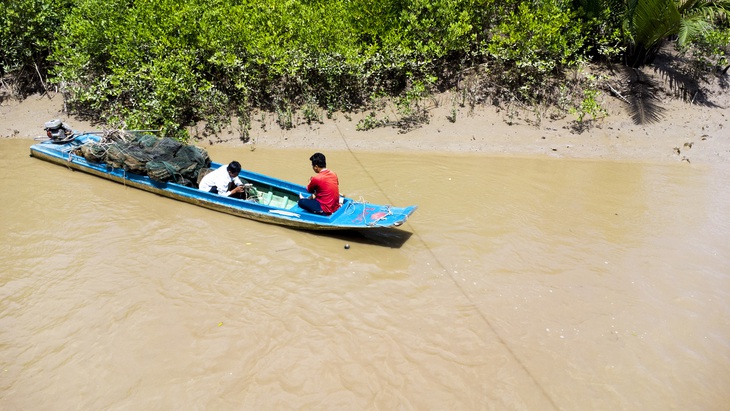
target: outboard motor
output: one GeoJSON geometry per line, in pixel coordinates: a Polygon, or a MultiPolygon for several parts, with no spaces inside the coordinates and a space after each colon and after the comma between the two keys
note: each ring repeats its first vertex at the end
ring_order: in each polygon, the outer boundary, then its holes
{"type": "Polygon", "coordinates": [[[54,119],[45,123],[44,126],[47,136],[52,142],[57,143],[66,143],[74,138],[74,134],[72,129],[67,125],[58,119],[54,119]]]}

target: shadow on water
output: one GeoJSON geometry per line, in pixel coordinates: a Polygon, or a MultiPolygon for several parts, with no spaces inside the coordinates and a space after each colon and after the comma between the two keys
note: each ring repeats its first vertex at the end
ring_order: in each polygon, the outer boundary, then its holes
{"type": "Polygon", "coordinates": [[[316,235],[334,238],[351,243],[381,246],[392,248],[401,248],[405,243],[413,234],[410,232],[396,228],[371,228],[373,229],[359,230],[329,231],[311,231],[310,233],[316,235]]]}

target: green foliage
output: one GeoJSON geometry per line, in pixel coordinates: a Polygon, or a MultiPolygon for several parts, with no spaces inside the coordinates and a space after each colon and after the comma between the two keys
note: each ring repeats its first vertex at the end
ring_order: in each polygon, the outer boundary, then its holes
{"type": "Polygon", "coordinates": [[[294,128],[294,115],[293,110],[290,104],[286,103],[282,103],[281,105],[276,108],[277,119],[276,121],[282,129],[288,130],[294,128]]]}
{"type": "MultiPolygon", "coordinates": [[[[726,0],[642,0],[621,1],[617,0],[574,0],[581,11],[581,16],[588,26],[592,36],[607,45],[615,43],[610,39],[617,38],[622,42],[624,62],[628,65],[637,68],[652,62],[663,42],[668,39],[675,39],[680,49],[693,41],[700,41],[714,31],[718,22],[727,21],[727,15],[730,10],[730,3],[726,0]],[[601,21],[609,23],[608,28],[601,21]]],[[[616,48],[608,47],[608,55],[612,55],[616,48]]]]}
{"type": "Polygon", "coordinates": [[[139,0],[133,8],[125,9],[127,1],[85,0],[71,14],[68,19],[69,35],[57,43],[54,57],[63,63],[56,67],[56,81],[64,84],[68,93],[68,101],[71,108],[109,122],[122,122],[129,128],[160,128],[163,134],[184,139],[186,135],[184,126],[201,119],[216,127],[223,122],[229,106],[228,96],[216,88],[202,69],[208,50],[201,44],[194,24],[190,24],[190,17],[202,12],[203,4],[188,3],[184,4],[168,0],[139,0]]]}
{"type": "Polygon", "coordinates": [[[355,0],[345,2],[350,24],[360,43],[368,46],[371,53],[377,51],[377,45],[386,50],[394,50],[403,55],[418,55],[428,59],[440,58],[456,51],[468,51],[477,37],[485,8],[489,7],[489,1],[449,0],[415,0],[406,2],[401,0],[386,0],[375,2],[367,0],[355,0]]]}
{"type": "Polygon", "coordinates": [[[493,71],[498,78],[512,89],[517,91],[519,98],[526,101],[534,102],[534,96],[544,88],[549,77],[561,74],[563,69],[576,66],[583,61],[582,49],[585,40],[582,25],[575,18],[576,14],[561,0],[547,0],[539,2],[521,2],[496,26],[486,47],[488,53],[495,61],[496,65],[493,71]]]}
{"type": "Polygon", "coordinates": [[[625,50],[622,24],[624,6],[622,0],[575,0],[576,13],[583,22],[585,37],[585,50],[586,54],[596,60],[617,61],[625,50]]]}
{"type": "Polygon", "coordinates": [[[321,111],[318,107],[313,100],[310,100],[306,103],[305,103],[302,109],[302,115],[307,124],[318,123],[322,123],[322,116],[321,111]]]}
{"type": "Polygon", "coordinates": [[[457,118],[457,111],[456,107],[452,107],[449,115],[446,116],[447,120],[452,123],[455,123],[457,118]]]}
{"type": "Polygon", "coordinates": [[[690,9],[681,9],[681,11],[691,16],[689,20],[694,21],[699,19],[712,24],[695,30],[686,30],[686,36],[682,37],[682,30],[679,36],[678,43],[680,50],[689,57],[688,73],[692,78],[699,79],[705,73],[727,72],[730,62],[730,15],[730,2],[703,2],[690,9]]]}
{"type": "Polygon", "coordinates": [[[12,71],[15,75],[15,86],[17,92],[22,95],[43,90],[47,79],[49,64],[46,59],[50,52],[53,42],[63,31],[63,19],[73,2],[72,0],[1,0],[0,5],[0,79],[12,71]]]}
{"type": "Polygon", "coordinates": [[[398,111],[402,115],[407,116],[424,109],[422,100],[432,93],[432,85],[436,82],[436,78],[432,76],[425,78],[425,81],[417,80],[399,97],[396,100],[398,111]]]}
{"type": "MultiPolygon", "coordinates": [[[[186,127],[203,120],[215,132],[233,115],[244,121],[243,138],[249,138],[250,114],[255,108],[272,111],[283,129],[296,126],[294,113],[300,113],[306,123],[321,122],[323,111],[329,118],[337,111],[351,112],[370,108],[387,98],[397,106],[401,129],[428,120],[425,102],[428,94],[454,87],[465,69],[488,68],[479,74],[488,77],[468,92],[470,106],[489,97],[531,104],[551,102],[565,72],[580,65],[589,56],[611,60],[624,51],[645,50],[671,33],[687,44],[695,44],[706,56],[707,66],[721,64],[728,55],[719,53],[727,39],[716,23],[722,19],[727,1],[626,0],[411,0],[133,0],[1,0],[0,5],[0,73],[21,73],[36,90],[43,86],[48,72],[63,92],[71,111],[128,128],[160,129],[166,134],[186,139],[186,127]],[[656,9],[654,5],[674,5],[670,8],[656,9]]],[[[363,129],[391,123],[367,117],[358,127],[363,129]]],[[[590,100],[582,110],[591,115],[590,100]]]]}
{"type": "Polygon", "coordinates": [[[65,88],[70,108],[107,121],[124,121],[129,127],[162,128],[168,132],[184,134],[184,126],[200,120],[215,124],[222,122],[226,114],[257,107],[277,111],[281,127],[294,127],[292,111],[301,108],[307,122],[322,120],[317,107],[327,107],[328,113],[337,110],[352,110],[367,103],[371,94],[383,92],[396,97],[411,84],[432,77],[432,61],[467,51],[482,26],[480,11],[468,0],[421,0],[413,2],[387,1],[377,4],[364,0],[309,1],[247,0],[142,0],[131,2],[124,0],[77,0],[67,18],[68,34],[57,42],[53,58],[57,63],[54,80],[65,88]]]}
{"type": "Polygon", "coordinates": [[[592,88],[586,88],[583,92],[584,97],[578,105],[570,109],[570,113],[576,115],[576,121],[579,123],[584,123],[586,116],[590,115],[592,120],[594,120],[601,116],[605,115],[606,111],[596,99],[599,94],[598,90],[592,88]]]}
{"type": "Polygon", "coordinates": [[[714,29],[702,36],[691,41],[691,47],[684,47],[682,50],[688,58],[688,73],[692,78],[699,79],[706,73],[726,73],[730,65],[730,28],[724,28],[722,29],[714,29]]]}
{"type": "Polygon", "coordinates": [[[371,112],[357,123],[356,128],[357,131],[364,131],[386,126],[389,121],[387,118],[383,119],[378,119],[375,112],[371,112]]]}

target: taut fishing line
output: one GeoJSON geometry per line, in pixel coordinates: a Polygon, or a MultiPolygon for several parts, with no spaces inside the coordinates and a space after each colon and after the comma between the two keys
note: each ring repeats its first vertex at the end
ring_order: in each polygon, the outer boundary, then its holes
{"type": "MultiPolygon", "coordinates": [[[[433,251],[423,239],[415,228],[411,226],[411,230],[419,240],[440,268],[447,273],[449,277],[465,298],[469,301],[480,317],[496,337],[502,346],[506,349],[532,381],[535,385],[539,387],[542,393],[555,410],[559,409],[553,400],[542,385],[530,371],[523,362],[511,348],[506,341],[497,331],[491,322],[487,317],[479,308],[467,292],[440,260],[433,251]]],[[[386,198],[391,205],[392,201],[356,155],[351,149],[344,135],[337,124],[335,123],[339,134],[348,151],[352,157],[380,191],[386,198]]]]}

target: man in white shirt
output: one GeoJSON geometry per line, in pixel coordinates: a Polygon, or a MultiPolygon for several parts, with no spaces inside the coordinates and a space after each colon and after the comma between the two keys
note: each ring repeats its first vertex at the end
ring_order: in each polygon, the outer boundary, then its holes
{"type": "Polygon", "coordinates": [[[241,165],[238,161],[233,161],[226,167],[222,166],[206,175],[201,181],[199,185],[199,189],[205,191],[226,196],[234,196],[237,194],[243,195],[245,189],[242,182],[238,177],[241,170],[241,165]]]}

